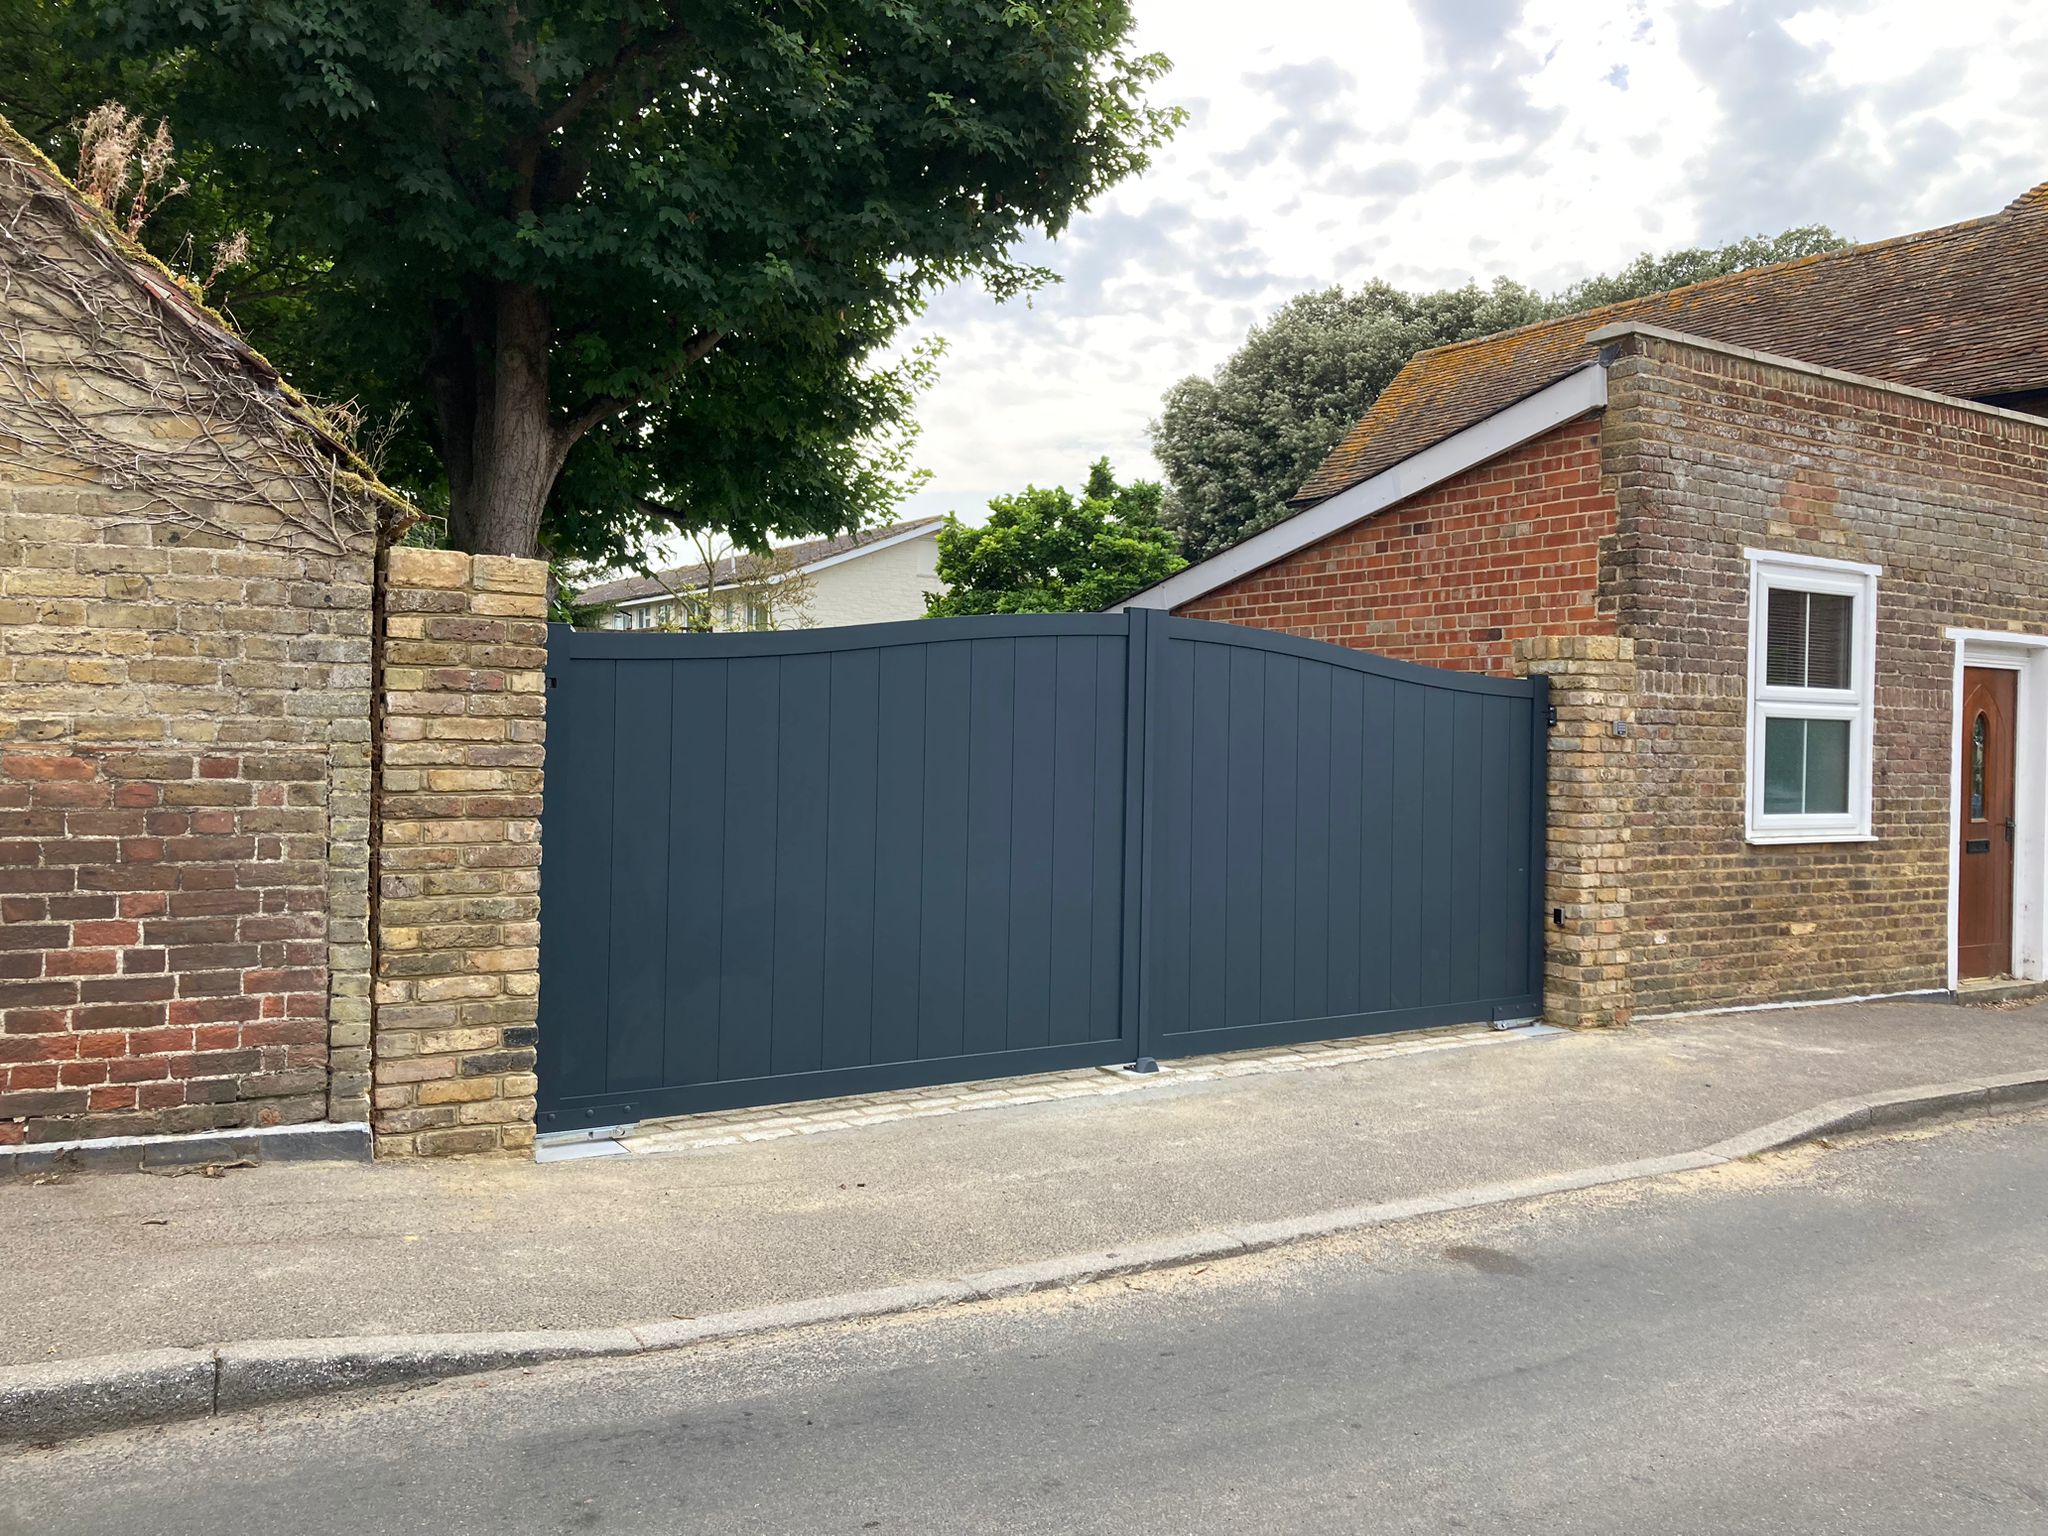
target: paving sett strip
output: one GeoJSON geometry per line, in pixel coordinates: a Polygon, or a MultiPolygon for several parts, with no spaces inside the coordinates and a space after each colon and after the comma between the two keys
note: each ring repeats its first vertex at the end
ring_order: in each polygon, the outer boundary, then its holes
{"type": "Polygon", "coordinates": [[[205,1349],[159,1350],[0,1370],[0,1444],[45,1444],[117,1429],[228,1413],[365,1388],[384,1388],[557,1362],[647,1354],[812,1326],[848,1322],[1071,1287],[1124,1275],[1199,1264],[1415,1219],[1716,1167],[1831,1135],[2039,1107],[2048,1103],[2048,1068],[2037,1071],[1854,1096],[1823,1104],[1693,1152],[1457,1190],[1450,1193],[1217,1230],[937,1280],[688,1319],[671,1319],[610,1329],[245,1341],[205,1349]]]}
{"type": "MultiPolygon", "coordinates": [[[[1189,1084],[1345,1065],[1458,1049],[1494,1047],[1564,1037],[1565,1031],[1541,1024],[1499,1029],[1486,1025],[1463,1025],[1397,1034],[1305,1043],[1280,1050],[1212,1054],[1158,1063],[1158,1071],[1140,1074],[1116,1065],[804,1102],[799,1106],[722,1111],[641,1121],[613,1138],[597,1138],[594,1144],[609,1153],[626,1152],[642,1155],[710,1148],[867,1127],[900,1121],[1072,1098],[1111,1097],[1189,1084]]],[[[573,1152],[579,1143],[565,1140],[543,1149],[543,1154],[573,1152]]]]}

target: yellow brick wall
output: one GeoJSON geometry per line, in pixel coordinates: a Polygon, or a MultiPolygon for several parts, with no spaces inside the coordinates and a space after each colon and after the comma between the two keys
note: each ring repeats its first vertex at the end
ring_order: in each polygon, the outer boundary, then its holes
{"type": "Polygon", "coordinates": [[[379,679],[380,759],[377,767],[375,1049],[372,1123],[379,1155],[448,1155],[512,1151],[531,1147],[534,1131],[539,915],[539,823],[544,741],[547,568],[543,562],[399,547],[385,555],[379,679]]]}

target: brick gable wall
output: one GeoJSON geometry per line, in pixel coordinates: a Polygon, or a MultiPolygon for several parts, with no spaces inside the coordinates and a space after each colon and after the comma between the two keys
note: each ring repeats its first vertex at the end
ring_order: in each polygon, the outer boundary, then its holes
{"type": "Polygon", "coordinates": [[[0,1145],[368,1118],[370,1043],[368,863],[372,515],[282,449],[303,446],[193,361],[193,342],[134,284],[110,280],[105,258],[48,212],[62,204],[0,176],[0,211],[29,238],[0,249],[9,363],[1,373],[0,528],[0,1145]],[[168,493],[152,470],[176,444],[211,442],[222,466],[214,493],[195,501],[168,493]],[[68,292],[93,293],[100,306],[86,325],[69,308],[68,292]],[[63,282],[27,281],[57,267],[63,282]]]}
{"type": "Polygon", "coordinates": [[[1278,630],[1420,663],[1503,674],[1512,673],[1517,639],[1614,634],[1613,613],[1597,596],[1601,546],[1615,532],[1615,499],[1601,481],[1601,418],[1592,416],[1559,427],[1404,503],[1174,610],[1180,615],[1278,630]]]}
{"type": "Polygon", "coordinates": [[[1639,678],[1628,924],[1638,1012],[1939,987],[1946,983],[1953,648],[1947,626],[2048,631],[2048,427],[1687,345],[1637,336],[1610,371],[1609,442],[1623,525],[1613,577],[1624,633],[1634,638],[1639,678]],[[1748,603],[1745,546],[1880,564],[1873,842],[1752,847],[1743,837],[1748,603]]]}

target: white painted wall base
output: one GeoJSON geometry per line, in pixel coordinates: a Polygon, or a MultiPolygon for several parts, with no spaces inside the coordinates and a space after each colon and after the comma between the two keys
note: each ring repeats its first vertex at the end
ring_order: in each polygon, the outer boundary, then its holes
{"type": "Polygon", "coordinates": [[[245,1156],[256,1162],[328,1160],[371,1161],[374,1147],[368,1122],[315,1122],[304,1124],[111,1137],[28,1144],[0,1149],[0,1176],[29,1174],[59,1167],[116,1171],[196,1165],[245,1156]]]}

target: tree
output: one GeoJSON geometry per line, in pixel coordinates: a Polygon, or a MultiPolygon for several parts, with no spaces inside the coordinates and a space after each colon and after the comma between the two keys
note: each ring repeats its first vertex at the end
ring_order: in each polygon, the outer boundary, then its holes
{"type": "MultiPolygon", "coordinates": [[[[903,492],[910,410],[930,356],[884,366],[883,350],[934,287],[976,274],[1000,297],[1048,279],[1005,254],[1029,230],[1057,231],[1096,194],[1137,170],[1180,117],[1143,99],[1166,62],[1132,48],[1130,0],[539,0],[442,6],[425,0],[269,0],[263,5],[192,6],[181,0],[4,0],[5,7],[70,24],[31,29],[27,63],[93,53],[196,151],[187,173],[233,176],[224,217],[250,231],[252,261],[221,299],[289,371],[318,349],[313,380],[379,408],[413,402],[420,434],[392,459],[394,476],[444,500],[451,543],[474,552],[630,557],[647,529],[720,529],[758,549],[771,533],[833,532],[881,513],[903,492]]],[[[0,82],[19,81],[25,61],[0,57],[0,82]]]]}
{"type": "Polygon", "coordinates": [[[1173,574],[1187,564],[1159,519],[1163,491],[1156,481],[1118,486],[1108,458],[1096,460],[1078,500],[1065,489],[1028,487],[1019,495],[992,499],[988,523],[975,528],[950,517],[938,535],[937,573],[949,590],[925,598],[930,616],[1099,611],[1173,574]]]}
{"type": "Polygon", "coordinates": [[[1288,500],[1411,357],[1421,350],[1702,280],[1725,273],[1844,247],[1848,242],[1824,227],[1811,226],[1718,247],[1642,256],[1618,273],[1584,280],[1547,299],[1508,280],[1428,293],[1408,293],[1376,280],[1353,294],[1336,287],[1299,296],[1247,336],[1245,343],[1211,376],[1184,378],[1170,389],[1152,429],[1153,447],[1171,488],[1161,516],[1190,558],[1203,559],[1288,516],[1288,500]]]}
{"type": "Polygon", "coordinates": [[[1486,334],[1542,317],[1542,300],[1527,288],[1504,281],[1487,290],[1475,286],[1414,295],[1377,281],[1350,295],[1335,287],[1299,296],[1250,333],[1242,346],[1211,378],[1185,377],[1169,391],[1152,433],[1154,450],[1172,488],[1162,515],[1188,557],[1203,559],[1288,515],[1285,503],[1412,355],[1444,341],[1486,334]]]}
{"type": "Polygon", "coordinates": [[[816,579],[795,565],[784,550],[755,553],[739,549],[715,531],[702,529],[689,539],[700,560],[696,567],[657,576],[666,586],[672,576],[678,618],[670,627],[689,632],[708,633],[723,629],[775,630],[813,627],[810,606],[816,594],[816,579]]]}

